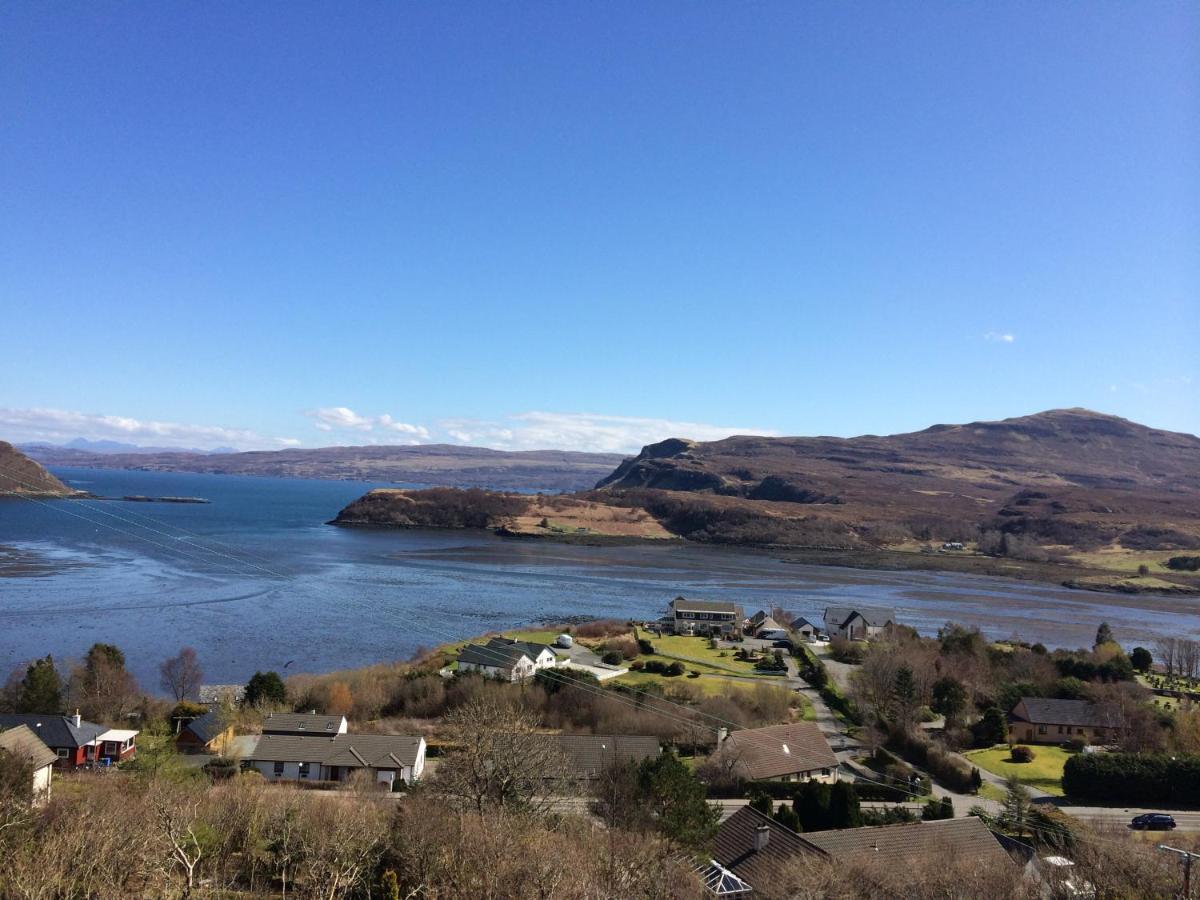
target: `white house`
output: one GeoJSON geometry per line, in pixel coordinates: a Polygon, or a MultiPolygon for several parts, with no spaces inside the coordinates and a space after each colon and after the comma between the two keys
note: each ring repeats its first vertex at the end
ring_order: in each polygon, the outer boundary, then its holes
{"type": "Polygon", "coordinates": [[[0,749],[20,759],[28,760],[32,768],[32,781],[30,799],[36,805],[44,804],[50,797],[53,767],[58,760],[58,755],[51,749],[26,725],[20,725],[0,732],[0,749]]]}
{"type": "Polygon", "coordinates": [[[532,677],[536,669],[534,661],[523,651],[517,648],[497,648],[484,645],[468,644],[458,654],[458,669],[459,673],[476,672],[488,677],[514,682],[522,681],[532,677]]]}
{"type": "Polygon", "coordinates": [[[358,770],[368,772],[375,781],[392,789],[398,779],[410,785],[420,778],[425,765],[426,743],[421,736],[340,733],[331,736],[264,733],[243,760],[243,766],[256,769],[268,780],[321,781],[339,782],[345,780],[358,770]]]}
{"type": "Polygon", "coordinates": [[[669,626],[675,634],[688,635],[736,636],[741,634],[744,617],[743,608],[734,602],[718,601],[692,600],[679,596],[670,602],[668,618],[669,626]]]}
{"type": "Polygon", "coordinates": [[[521,650],[533,661],[535,671],[556,666],[558,659],[552,648],[548,645],[531,642],[518,641],[500,637],[494,637],[489,640],[486,646],[503,650],[514,648],[521,650]]]}
{"type": "Polygon", "coordinates": [[[850,640],[872,640],[886,635],[895,625],[894,613],[892,609],[858,606],[853,608],[841,607],[830,607],[825,610],[824,619],[827,633],[832,637],[840,637],[850,640]]]}

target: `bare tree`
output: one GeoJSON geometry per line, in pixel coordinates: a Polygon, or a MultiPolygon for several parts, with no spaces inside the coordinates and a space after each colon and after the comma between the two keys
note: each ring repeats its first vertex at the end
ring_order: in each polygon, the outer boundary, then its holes
{"type": "Polygon", "coordinates": [[[457,708],[445,718],[451,744],[457,748],[441,761],[433,781],[437,791],[480,812],[495,808],[548,809],[554,797],[561,795],[566,786],[567,760],[552,735],[538,733],[537,717],[522,709],[495,703],[478,696],[457,708]]]}
{"type": "Polygon", "coordinates": [[[1177,666],[1178,639],[1173,637],[1160,639],[1156,646],[1156,654],[1169,679],[1176,674],[1177,666]]]}
{"type": "Polygon", "coordinates": [[[160,686],[166,691],[170,692],[177,701],[193,696],[197,693],[203,678],[203,671],[198,660],[197,653],[193,648],[184,646],[176,656],[165,659],[160,665],[160,686]]]}
{"type": "Polygon", "coordinates": [[[198,824],[202,793],[190,787],[175,787],[161,783],[153,786],[151,799],[159,835],[166,845],[168,858],[171,864],[182,871],[185,881],[184,898],[189,897],[194,889],[196,870],[206,851],[199,834],[198,824]]]}

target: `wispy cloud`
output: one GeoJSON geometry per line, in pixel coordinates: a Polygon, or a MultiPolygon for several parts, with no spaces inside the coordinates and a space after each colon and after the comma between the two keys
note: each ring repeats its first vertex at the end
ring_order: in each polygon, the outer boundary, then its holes
{"type": "Polygon", "coordinates": [[[561,413],[530,411],[495,420],[463,419],[445,419],[437,422],[437,428],[455,442],[512,450],[545,449],[584,450],[598,452],[629,453],[638,451],[642,446],[671,437],[681,437],[699,440],[716,440],[737,434],[777,435],[776,431],[752,426],[727,426],[665,419],[582,413],[561,413]]]}
{"type": "Polygon", "coordinates": [[[990,342],[994,343],[1011,344],[1015,342],[1016,338],[1015,334],[1008,332],[989,331],[984,334],[984,340],[990,342]]]}
{"type": "Polygon", "coordinates": [[[0,437],[12,441],[37,441],[60,442],[81,437],[93,440],[110,440],[162,447],[210,449],[227,445],[241,449],[270,449],[298,445],[300,441],[294,438],[269,437],[247,429],[146,420],[125,416],[87,413],[49,408],[0,408],[0,437]]]}
{"type": "Polygon", "coordinates": [[[412,442],[421,442],[430,439],[430,431],[423,426],[397,421],[388,414],[373,416],[364,416],[347,407],[326,407],[306,411],[305,415],[312,419],[315,428],[324,432],[344,431],[369,432],[381,431],[408,436],[412,442]]]}

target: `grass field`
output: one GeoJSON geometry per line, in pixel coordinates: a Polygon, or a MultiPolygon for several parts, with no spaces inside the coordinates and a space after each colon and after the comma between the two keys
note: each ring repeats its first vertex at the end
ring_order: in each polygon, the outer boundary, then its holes
{"type": "Polygon", "coordinates": [[[708,638],[669,635],[659,638],[638,628],[637,637],[650,640],[656,652],[653,657],[641,657],[645,659],[658,657],[682,660],[687,667],[702,670],[705,665],[715,671],[729,670],[733,673],[755,675],[754,664],[736,659],[733,650],[717,650],[710,648],[708,638]]]}
{"type": "Polygon", "coordinates": [[[1066,760],[1072,755],[1060,747],[1036,745],[1031,748],[1036,755],[1034,760],[1028,763],[1016,763],[1011,760],[1009,746],[999,745],[990,749],[970,751],[964,755],[975,765],[1003,778],[1015,777],[1026,785],[1059,796],[1063,794],[1061,779],[1066,760]]]}

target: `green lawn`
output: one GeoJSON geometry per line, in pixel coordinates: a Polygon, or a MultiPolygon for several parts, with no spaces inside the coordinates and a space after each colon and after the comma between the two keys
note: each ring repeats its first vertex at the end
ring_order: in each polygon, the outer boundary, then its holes
{"type": "Polygon", "coordinates": [[[553,645],[558,635],[563,632],[559,632],[548,630],[528,630],[526,631],[514,631],[504,632],[505,637],[515,640],[549,645],[553,645]]]}
{"type": "Polygon", "coordinates": [[[1016,763],[1011,760],[1009,746],[999,745],[990,749],[970,751],[964,755],[976,766],[1004,778],[1015,777],[1028,786],[1059,796],[1063,794],[1061,779],[1066,761],[1072,754],[1059,747],[1037,745],[1031,746],[1036,758],[1030,763],[1016,763]]]}
{"type": "Polygon", "coordinates": [[[708,638],[671,635],[658,637],[638,629],[637,637],[650,640],[657,654],[670,659],[680,659],[687,667],[700,669],[704,663],[717,670],[726,669],[736,673],[755,674],[754,664],[734,658],[736,651],[731,649],[721,650],[711,649],[708,638]]]}
{"type": "Polygon", "coordinates": [[[986,781],[981,784],[978,796],[985,799],[1001,802],[1005,799],[1006,793],[1004,790],[986,781]]]}

